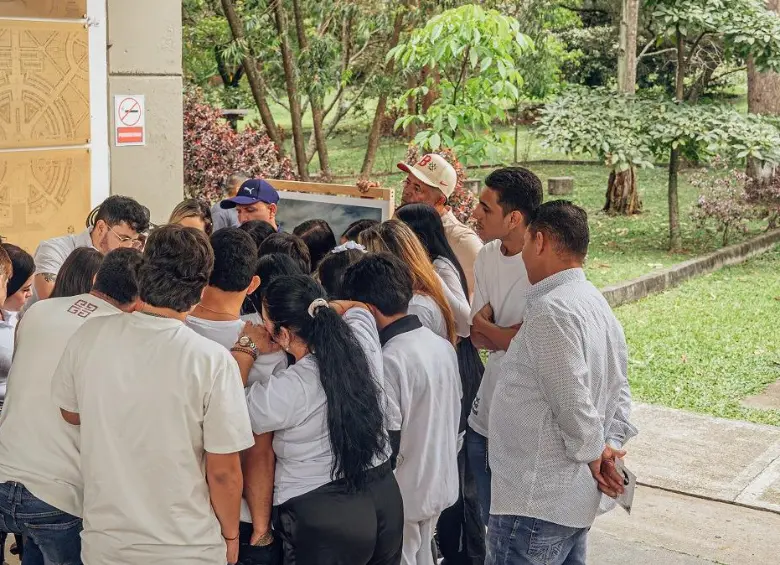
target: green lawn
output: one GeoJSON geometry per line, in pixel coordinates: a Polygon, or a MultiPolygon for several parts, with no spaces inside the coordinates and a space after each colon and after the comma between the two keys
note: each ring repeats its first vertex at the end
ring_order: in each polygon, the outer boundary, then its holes
{"type": "Polygon", "coordinates": [[[760,393],[769,384],[780,378],[780,342],[777,329],[777,313],[780,308],[780,245],[773,250],[742,265],[731,267],[686,283],[678,288],[617,309],[616,313],[624,326],[630,350],[629,378],[635,400],[719,416],[780,426],[780,411],[743,408],[740,403],[745,397],[760,393]]]}

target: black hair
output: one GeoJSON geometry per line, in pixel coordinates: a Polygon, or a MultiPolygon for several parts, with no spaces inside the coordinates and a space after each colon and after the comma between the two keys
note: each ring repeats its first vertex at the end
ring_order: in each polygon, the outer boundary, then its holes
{"type": "Polygon", "coordinates": [[[446,237],[440,214],[431,205],[420,203],[410,203],[399,208],[396,212],[396,217],[408,225],[415,233],[427,252],[432,262],[439,258],[448,260],[456,268],[465,296],[469,296],[468,282],[462,267],[446,237]]]}
{"type": "Polygon", "coordinates": [[[379,224],[379,221],[371,219],[361,219],[351,223],[342,234],[341,238],[351,241],[358,242],[358,237],[362,231],[364,231],[379,224]]]}
{"type": "Polygon", "coordinates": [[[107,253],[96,275],[93,290],[104,294],[115,301],[120,305],[130,304],[136,301],[139,295],[138,272],[143,260],[142,254],[139,250],[127,248],[119,248],[107,253]]]}
{"type": "Polygon", "coordinates": [[[82,247],[74,250],[67,258],[60,269],[50,298],[69,297],[87,293],[92,290],[94,279],[104,259],[104,255],[92,247],[82,247]]]}
{"type": "Polygon", "coordinates": [[[498,193],[498,202],[502,209],[505,216],[514,211],[522,212],[527,225],[531,221],[537,208],[541,205],[543,198],[543,186],[539,177],[529,170],[522,167],[506,167],[494,171],[488,175],[484,181],[486,187],[498,193]]]}
{"type": "MultiPolygon", "coordinates": [[[[260,286],[251,294],[248,297],[254,307],[254,311],[261,312],[263,292],[273,280],[281,276],[305,275],[298,262],[287,255],[279,253],[272,253],[260,257],[257,262],[256,274],[260,279],[260,286]]],[[[252,313],[252,309],[245,309],[244,314],[252,313]]]]}
{"type": "Polygon", "coordinates": [[[532,235],[541,232],[555,241],[558,252],[571,255],[582,260],[586,257],[589,245],[589,229],[587,212],[583,209],[566,200],[554,200],[541,205],[538,209],[529,227],[532,235]]]}
{"type": "Polygon", "coordinates": [[[304,273],[311,273],[311,260],[308,248],[302,239],[294,234],[284,233],[274,233],[265,239],[259,247],[258,254],[261,256],[272,253],[280,253],[285,254],[297,261],[304,273]]]}
{"type": "Polygon", "coordinates": [[[20,290],[27,280],[31,278],[35,271],[35,265],[33,257],[23,249],[15,245],[8,243],[2,243],[2,246],[8,255],[12,265],[12,276],[8,279],[7,288],[7,296],[10,297],[20,290]]]}
{"type": "Polygon", "coordinates": [[[238,292],[245,291],[255,275],[257,264],[257,247],[250,235],[236,227],[227,227],[219,230],[211,236],[210,241],[214,256],[214,266],[209,281],[209,285],[226,292],[238,292]]]}
{"type": "Polygon", "coordinates": [[[293,233],[301,238],[309,249],[311,268],[313,273],[316,269],[320,262],[330,251],[336,247],[336,241],[335,236],[330,226],[325,220],[317,219],[312,219],[304,222],[294,228],[293,233]]]}
{"type": "Polygon", "coordinates": [[[359,261],[365,256],[365,252],[358,249],[350,249],[337,253],[329,253],[319,264],[317,271],[317,278],[326,290],[330,298],[334,300],[343,299],[347,298],[343,295],[341,282],[344,271],[351,265],[359,261]]]}
{"type": "Polygon", "coordinates": [[[154,307],[169,308],[181,313],[187,312],[200,301],[201,294],[209,280],[214,264],[214,255],[207,236],[201,231],[176,225],[168,225],[155,229],[150,235],[145,246],[142,265],[139,270],[140,297],[144,302],[154,307]]]}
{"type": "Polygon", "coordinates": [[[328,428],[333,454],[332,479],[344,479],[349,490],[358,490],[364,486],[367,470],[371,468],[376,458],[383,456],[387,444],[383,412],[380,401],[380,390],[365,353],[349,326],[334,310],[326,306],[319,307],[310,316],[308,309],[314,300],[327,298],[325,290],[309,276],[299,276],[275,278],[267,288],[263,304],[277,336],[281,328],[285,327],[306,342],[317,362],[320,380],[327,399],[326,407],[328,428]]]}
{"type": "Polygon", "coordinates": [[[252,238],[259,249],[264,240],[278,231],[271,225],[267,222],[260,220],[252,220],[239,225],[240,229],[248,233],[252,238]]]}
{"type": "Polygon", "coordinates": [[[150,222],[150,214],[149,209],[139,203],[132,198],[118,195],[112,195],[107,198],[101,203],[94,216],[94,224],[98,221],[102,220],[111,227],[118,225],[124,222],[135,231],[138,233],[146,232],[149,228],[150,222]]]}
{"type": "Polygon", "coordinates": [[[384,316],[393,316],[407,311],[409,303],[413,296],[413,283],[412,276],[406,264],[393,254],[386,252],[367,255],[360,261],[349,267],[344,273],[342,279],[342,291],[348,299],[362,302],[375,306],[384,316]]]}

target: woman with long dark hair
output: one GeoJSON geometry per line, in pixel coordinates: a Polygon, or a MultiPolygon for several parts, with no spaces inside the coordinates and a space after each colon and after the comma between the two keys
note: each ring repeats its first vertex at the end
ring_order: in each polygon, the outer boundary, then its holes
{"type": "MultiPolygon", "coordinates": [[[[400,207],[395,215],[413,230],[426,250],[435,270],[445,283],[447,297],[454,312],[459,337],[466,338],[470,335],[470,305],[468,299],[468,288],[466,276],[446,237],[440,215],[434,208],[426,204],[415,203],[400,207]]],[[[440,550],[446,561],[475,560],[480,563],[484,561],[485,551],[484,526],[479,513],[479,503],[474,494],[473,476],[466,462],[465,450],[460,448],[458,458],[461,488],[459,498],[456,504],[442,513],[437,526],[437,537],[440,550]]],[[[464,431],[471,408],[478,391],[484,372],[484,366],[477,350],[469,338],[460,339],[456,347],[462,390],[460,432],[464,431]]]]}
{"type": "Polygon", "coordinates": [[[446,296],[454,315],[458,336],[464,338],[470,336],[470,304],[468,298],[468,286],[464,271],[453,250],[447,240],[439,213],[432,207],[426,204],[415,203],[402,206],[396,212],[396,217],[412,229],[426,250],[436,272],[441,278],[444,283],[446,296]]]}
{"type": "MultiPolygon", "coordinates": [[[[263,496],[253,496],[255,485],[263,483],[263,477],[253,473],[253,451],[269,444],[261,437],[273,433],[273,451],[277,459],[273,492],[274,531],[283,541],[284,562],[298,565],[375,564],[400,564],[403,532],[403,506],[401,494],[390,466],[382,397],[382,351],[374,318],[366,308],[352,307],[342,316],[329,306],[325,290],[309,276],[277,277],[263,292],[262,315],[264,326],[277,344],[294,356],[297,363],[275,375],[267,384],[255,383],[246,395],[257,445],[248,452],[244,484],[252,516],[268,516],[268,508],[263,496]]],[[[267,525],[254,523],[256,533],[267,531],[267,525]]]]}

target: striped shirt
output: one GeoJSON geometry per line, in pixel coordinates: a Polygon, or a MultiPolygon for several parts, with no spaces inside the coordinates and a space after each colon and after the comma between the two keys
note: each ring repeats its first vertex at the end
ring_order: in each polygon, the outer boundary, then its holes
{"type": "Polygon", "coordinates": [[[638,432],[629,421],[631,399],[627,378],[627,348],[622,328],[601,293],[588,281],[582,269],[570,269],[551,276],[530,288],[524,323],[503,359],[490,415],[489,455],[492,472],[491,514],[531,517],[574,528],[590,527],[596,516],[601,496],[587,463],[599,459],[606,442],[619,447],[638,432]]]}

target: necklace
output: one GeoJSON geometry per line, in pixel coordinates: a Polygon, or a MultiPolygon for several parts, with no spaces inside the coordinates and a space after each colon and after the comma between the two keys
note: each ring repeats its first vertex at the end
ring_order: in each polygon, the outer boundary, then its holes
{"type": "Polygon", "coordinates": [[[228,316],[234,319],[239,319],[239,316],[234,315],[234,314],[222,311],[215,310],[206,306],[199,302],[198,307],[199,307],[205,310],[219,315],[228,316]]]}

